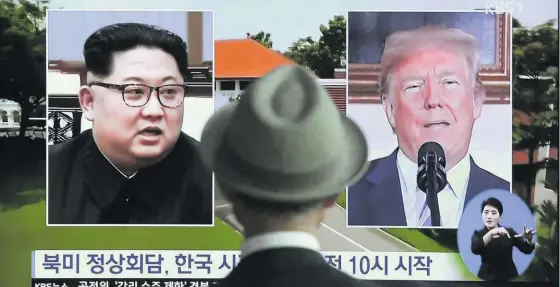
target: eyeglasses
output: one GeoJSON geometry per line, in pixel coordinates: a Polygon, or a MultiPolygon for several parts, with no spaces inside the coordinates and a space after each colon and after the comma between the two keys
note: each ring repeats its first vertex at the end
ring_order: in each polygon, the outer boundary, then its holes
{"type": "Polygon", "coordinates": [[[122,84],[122,85],[99,82],[92,82],[87,85],[90,86],[98,86],[110,89],[121,91],[123,100],[127,106],[134,107],[141,107],[147,104],[153,91],[156,91],[158,100],[161,105],[170,108],[176,108],[182,104],[186,93],[186,85],[182,84],[172,84],[155,87],[141,84],[122,84]]]}

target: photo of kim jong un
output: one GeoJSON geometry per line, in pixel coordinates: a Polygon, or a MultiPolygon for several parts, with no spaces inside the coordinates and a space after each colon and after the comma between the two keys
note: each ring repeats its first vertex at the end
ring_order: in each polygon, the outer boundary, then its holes
{"type": "Polygon", "coordinates": [[[212,173],[201,164],[198,147],[203,125],[213,112],[212,68],[213,50],[213,14],[209,11],[99,11],[47,10],[48,66],[48,145],[47,225],[122,225],[127,226],[168,225],[213,226],[213,190],[212,173]]]}

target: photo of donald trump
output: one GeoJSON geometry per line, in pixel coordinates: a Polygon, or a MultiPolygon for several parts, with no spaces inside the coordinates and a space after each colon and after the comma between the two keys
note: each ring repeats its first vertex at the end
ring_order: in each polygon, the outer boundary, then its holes
{"type": "Polygon", "coordinates": [[[381,103],[387,120],[398,142],[398,147],[387,156],[370,161],[369,169],[360,181],[348,188],[347,203],[348,226],[419,227],[431,227],[431,212],[426,200],[426,193],[417,188],[418,151],[425,142],[435,142],[442,146],[445,155],[447,183],[437,195],[442,228],[457,228],[465,204],[477,194],[487,189],[499,189],[510,190],[509,182],[478,166],[469,152],[474,125],[481,114],[486,93],[479,76],[481,66],[477,49],[477,38],[459,29],[435,25],[430,25],[392,33],[386,39],[382,53],[378,80],[381,103]]]}

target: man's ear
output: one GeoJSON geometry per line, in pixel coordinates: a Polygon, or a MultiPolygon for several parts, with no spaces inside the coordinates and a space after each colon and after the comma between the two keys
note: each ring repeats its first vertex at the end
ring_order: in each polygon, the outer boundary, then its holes
{"type": "Polygon", "coordinates": [[[382,105],[389,123],[394,131],[395,128],[395,119],[393,102],[392,101],[388,99],[388,95],[382,95],[382,105]]]}
{"type": "Polygon", "coordinates": [[[92,88],[86,85],[84,85],[80,87],[78,95],[79,103],[83,112],[84,116],[87,120],[92,121],[94,120],[94,98],[92,88]]]}
{"type": "Polygon", "coordinates": [[[336,196],[332,196],[328,198],[326,198],[323,202],[323,207],[328,208],[329,208],[335,205],[338,198],[338,193],[336,196]]]}
{"type": "Polygon", "coordinates": [[[485,98],[485,97],[486,96],[474,94],[473,113],[473,117],[474,119],[478,119],[480,117],[482,110],[485,98]]]}

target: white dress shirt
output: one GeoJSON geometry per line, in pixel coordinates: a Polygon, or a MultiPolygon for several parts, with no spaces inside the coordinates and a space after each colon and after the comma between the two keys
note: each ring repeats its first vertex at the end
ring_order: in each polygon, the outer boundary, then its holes
{"type": "Polygon", "coordinates": [[[244,242],[241,247],[241,259],[253,253],[276,248],[297,247],[319,251],[320,247],[318,240],[310,233],[298,231],[284,231],[280,232],[275,232],[267,233],[248,238],[244,242]]]}
{"type": "MultiPolygon", "coordinates": [[[[467,154],[464,158],[459,161],[454,167],[446,172],[448,184],[443,190],[438,193],[438,200],[442,226],[446,228],[457,228],[463,209],[470,172],[470,156],[467,154]]],[[[426,223],[430,215],[430,211],[425,203],[423,207],[420,204],[425,202],[426,194],[417,187],[417,175],[418,165],[405,156],[403,152],[399,150],[397,156],[397,164],[406,219],[408,227],[423,227],[426,223]]]]}

